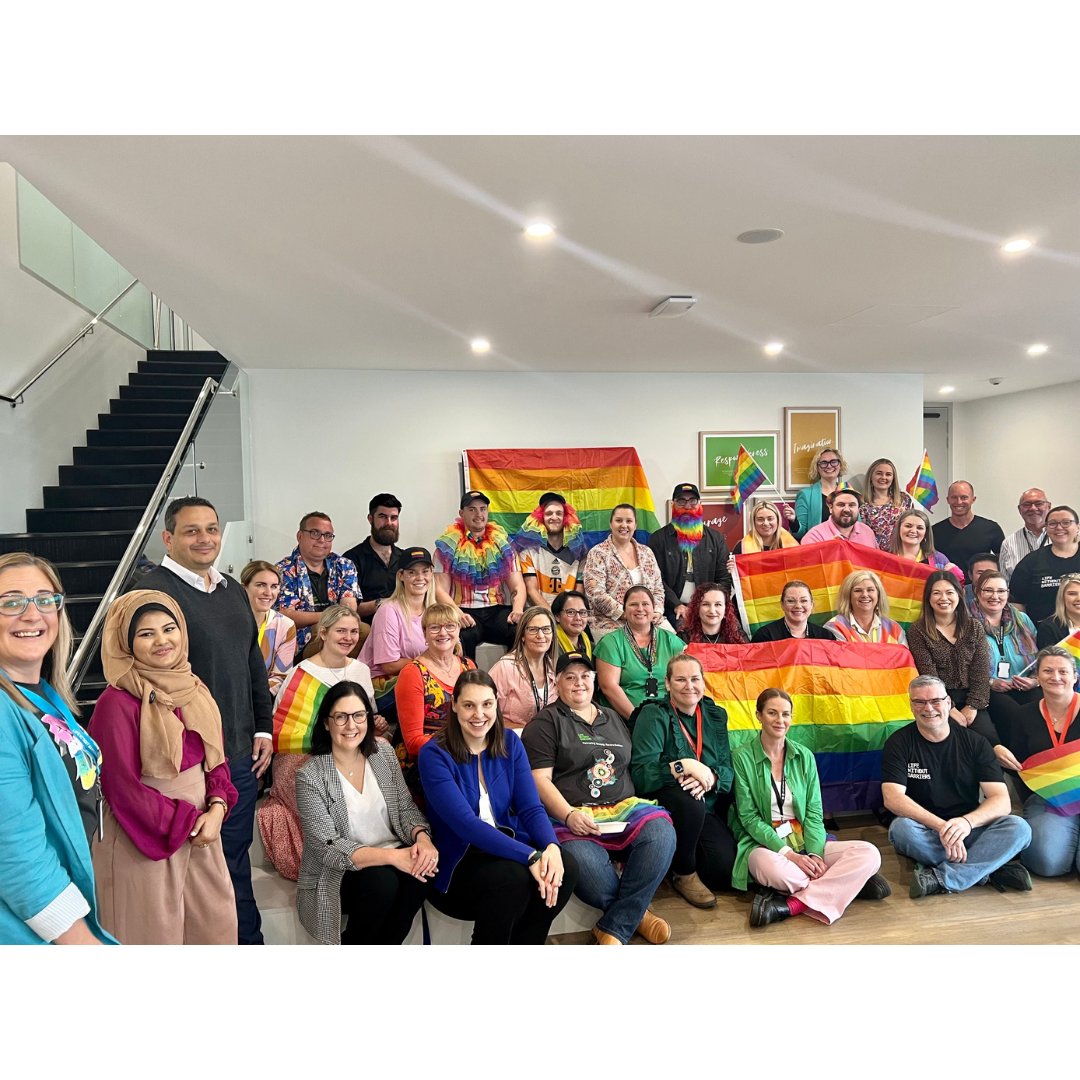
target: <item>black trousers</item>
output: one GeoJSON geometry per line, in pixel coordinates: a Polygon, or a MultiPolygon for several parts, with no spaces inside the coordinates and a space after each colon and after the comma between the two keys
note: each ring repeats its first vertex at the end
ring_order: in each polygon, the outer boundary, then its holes
{"type": "Polygon", "coordinates": [[[479,644],[485,642],[502,646],[507,649],[512,647],[515,635],[515,627],[509,623],[508,618],[512,610],[511,605],[498,605],[493,607],[477,608],[464,607],[460,609],[475,619],[475,627],[461,627],[460,638],[463,651],[469,659],[475,660],[476,649],[479,644]]]}
{"type": "Polygon", "coordinates": [[[491,855],[471,846],[454,869],[448,891],[444,894],[433,888],[427,898],[437,909],[453,918],[474,922],[472,945],[541,945],[545,943],[552,923],[570,899],[577,881],[577,867],[571,854],[563,847],[564,876],[556,905],[548,909],[540,896],[538,885],[528,868],[523,864],[491,855]]]}
{"type": "Polygon", "coordinates": [[[672,863],[672,872],[681,876],[696,872],[706,887],[713,891],[727,890],[731,888],[731,876],[738,846],[725,820],[726,806],[718,797],[715,813],[708,811],[704,800],[696,799],[677,786],[664,786],[656,798],[671,814],[676,834],[676,848],[672,863]]]}
{"type": "Polygon", "coordinates": [[[348,917],[341,939],[342,945],[400,945],[408,935],[416,914],[427,895],[428,885],[394,867],[383,865],[346,872],[343,876],[340,891],[343,914],[348,917]]]}

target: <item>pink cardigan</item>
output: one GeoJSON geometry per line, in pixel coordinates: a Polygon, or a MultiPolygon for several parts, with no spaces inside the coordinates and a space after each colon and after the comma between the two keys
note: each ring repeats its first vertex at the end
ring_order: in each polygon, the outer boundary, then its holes
{"type": "MultiPolygon", "coordinates": [[[[583,577],[585,594],[591,606],[590,626],[603,634],[619,627],[623,614],[622,599],[633,584],[629,571],[617,557],[612,540],[608,538],[591,549],[586,559],[583,577]]],[[[635,541],[635,546],[642,575],[641,583],[653,593],[655,610],[663,614],[665,598],[662,576],[654,554],[649,548],[635,541]]]]}

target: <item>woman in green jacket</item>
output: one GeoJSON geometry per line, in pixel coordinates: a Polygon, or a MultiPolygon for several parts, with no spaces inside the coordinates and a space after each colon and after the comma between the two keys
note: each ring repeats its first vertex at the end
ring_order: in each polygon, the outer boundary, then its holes
{"type": "Polygon", "coordinates": [[[877,847],[864,841],[828,841],[823,822],[820,786],[813,752],[786,737],[792,722],[792,700],[785,691],[769,687],[758,696],[755,710],[761,729],[760,738],[738,749],[733,759],[737,813],[733,815],[738,848],[732,877],[735,888],[746,889],[749,876],[767,888],[755,896],[750,916],[751,926],[762,926],[801,913],[828,924],[839,918],[854,898],[883,899],[892,891],[880,873],[880,854],[877,847]]]}
{"type": "Polygon", "coordinates": [[[727,713],[705,696],[702,663],[694,656],[683,652],[667,661],[665,684],[668,698],[643,705],[633,735],[631,778],[640,797],[656,799],[670,812],[675,829],[677,846],[672,863],[672,886],[688,903],[701,908],[716,907],[715,890],[730,889],[736,842],[726,821],[733,776],[727,733],[727,713]]]}

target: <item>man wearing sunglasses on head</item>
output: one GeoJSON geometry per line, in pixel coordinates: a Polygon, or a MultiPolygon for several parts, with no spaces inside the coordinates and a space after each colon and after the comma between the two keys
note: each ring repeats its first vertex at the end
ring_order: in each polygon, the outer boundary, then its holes
{"type": "MultiPolygon", "coordinates": [[[[310,512],[301,519],[296,537],[297,546],[292,553],[277,564],[283,576],[276,607],[297,625],[297,657],[302,654],[322,611],[334,604],[342,604],[356,612],[362,598],[358,584],[356,567],[351,560],[331,551],[335,535],[331,519],[323,512],[310,512]]],[[[360,644],[366,635],[362,631],[360,644]]]]}

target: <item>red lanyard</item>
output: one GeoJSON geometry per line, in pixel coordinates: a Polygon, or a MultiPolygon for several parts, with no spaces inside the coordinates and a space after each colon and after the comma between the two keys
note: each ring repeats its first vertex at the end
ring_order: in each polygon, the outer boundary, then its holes
{"type": "Polygon", "coordinates": [[[697,760],[701,761],[701,755],[703,740],[702,708],[699,703],[696,710],[696,721],[697,733],[696,744],[691,738],[678,713],[673,706],[673,711],[688,745],[693,749],[697,760]]]}
{"type": "Polygon", "coordinates": [[[1074,694],[1070,707],[1063,721],[1060,735],[1055,730],[1045,700],[1040,701],[1040,711],[1046,723],[1050,738],[1052,748],[1058,748],[1065,742],[1070,728],[1076,718],[1080,699],[1080,695],[1074,694]]]}

